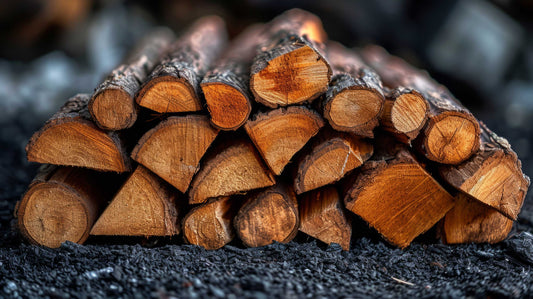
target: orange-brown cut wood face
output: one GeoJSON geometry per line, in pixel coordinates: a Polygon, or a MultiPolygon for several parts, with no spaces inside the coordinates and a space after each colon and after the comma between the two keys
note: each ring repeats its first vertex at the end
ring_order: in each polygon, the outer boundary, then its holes
{"type": "Polygon", "coordinates": [[[136,113],[137,113],[134,100],[128,93],[120,89],[106,89],[97,94],[91,104],[91,113],[101,128],[113,130],[117,128],[123,128],[130,127],[136,119],[136,113]]]}
{"type": "Polygon", "coordinates": [[[362,125],[376,118],[381,111],[382,103],[381,96],[369,90],[363,89],[346,89],[340,93],[331,101],[330,105],[329,119],[337,126],[345,128],[350,128],[362,125]]]}
{"type": "Polygon", "coordinates": [[[137,103],[141,106],[160,113],[185,112],[200,111],[202,108],[193,89],[185,79],[181,79],[170,76],[162,76],[151,80],[148,84],[143,87],[137,98],[137,103]]]}
{"type": "Polygon", "coordinates": [[[402,133],[407,133],[420,128],[425,120],[428,107],[425,99],[418,95],[411,93],[401,95],[395,100],[391,110],[391,120],[395,128],[402,133]]]}
{"type": "Polygon", "coordinates": [[[239,127],[247,120],[251,110],[251,105],[246,97],[236,89],[225,84],[217,83],[208,83],[206,84],[202,84],[202,90],[204,93],[211,119],[212,124],[218,128],[225,130],[235,129],[239,127]]]}

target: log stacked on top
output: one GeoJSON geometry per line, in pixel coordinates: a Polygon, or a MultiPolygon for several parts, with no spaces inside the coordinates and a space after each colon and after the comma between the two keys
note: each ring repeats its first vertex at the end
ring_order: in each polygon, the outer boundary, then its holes
{"type": "Polygon", "coordinates": [[[16,214],[20,231],[30,242],[56,248],[65,240],[83,243],[89,235],[138,236],[173,236],[182,233],[185,242],[216,250],[238,237],[246,246],[261,246],[276,242],[290,242],[299,231],[327,243],[337,243],[348,251],[352,234],[352,217],[358,215],[392,244],[404,249],[418,236],[437,225],[440,238],[446,243],[499,242],[507,236],[519,212],[529,185],[529,178],[522,173],[520,162],[506,140],[496,135],[480,122],[445,88],[428,75],[376,46],[353,50],[328,40],[319,18],[296,8],[286,12],[266,24],[254,24],[228,44],[223,20],[217,17],[205,17],[196,22],[176,39],[167,31],[159,29],[144,39],[131,55],[98,86],[93,95],[78,95],[70,99],[31,139],[26,148],[28,160],[45,164],[20,201],[16,214]]]}

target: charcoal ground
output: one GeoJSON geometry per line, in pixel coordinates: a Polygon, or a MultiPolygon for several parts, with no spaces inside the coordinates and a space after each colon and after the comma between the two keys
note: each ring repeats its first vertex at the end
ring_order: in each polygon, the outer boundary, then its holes
{"type": "MultiPolygon", "coordinates": [[[[184,245],[179,237],[165,240],[150,239],[132,240],[89,239],[87,246],[66,242],[60,249],[48,249],[24,243],[12,228],[14,205],[35,173],[36,166],[25,161],[23,148],[30,134],[41,125],[41,119],[22,114],[15,118],[1,122],[0,146],[3,152],[0,158],[0,287],[0,298],[35,297],[74,298],[134,297],[143,298],[193,298],[202,297],[254,298],[281,297],[285,298],[350,297],[532,297],[533,293],[533,204],[530,194],[510,236],[506,241],[496,245],[474,244],[447,246],[437,243],[429,237],[420,238],[404,251],[389,246],[363,224],[353,241],[350,252],[342,251],[338,245],[326,246],[301,234],[290,244],[278,244],[249,250],[236,242],[217,251],[206,251],[196,246],[184,245]]],[[[525,133],[509,131],[523,139],[525,133]]],[[[524,165],[526,170],[530,163],[526,160],[524,165]]]]}

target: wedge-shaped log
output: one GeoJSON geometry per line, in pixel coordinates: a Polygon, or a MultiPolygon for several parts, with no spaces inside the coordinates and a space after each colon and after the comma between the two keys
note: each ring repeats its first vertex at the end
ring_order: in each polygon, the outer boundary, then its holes
{"type": "Polygon", "coordinates": [[[199,95],[199,84],[209,67],[224,48],[227,41],[227,35],[224,22],[221,18],[214,16],[208,16],[198,20],[174,43],[170,47],[168,56],[154,69],[141,88],[136,98],[136,102],[141,106],[160,113],[197,111],[202,110],[202,106],[199,95]]]}
{"type": "Polygon", "coordinates": [[[446,215],[443,221],[440,234],[444,242],[448,244],[473,243],[497,243],[504,240],[512,229],[513,221],[503,215],[494,209],[481,203],[465,194],[459,193],[455,198],[455,206],[446,215]]]}
{"type": "Polygon", "coordinates": [[[440,174],[448,183],[483,203],[494,208],[504,215],[513,220],[516,220],[524,201],[530,182],[529,178],[523,174],[520,161],[515,153],[506,139],[498,136],[481,123],[482,134],[481,135],[481,146],[479,151],[472,157],[460,165],[452,166],[440,166],[440,174]]]}
{"type": "Polygon", "coordinates": [[[88,94],[78,94],[70,99],[61,107],[59,111],[50,118],[40,130],[34,133],[26,147],[27,159],[32,162],[45,163],[59,165],[84,167],[102,171],[127,172],[131,170],[131,163],[119,134],[102,130],[95,125],[87,109],[87,105],[90,97],[88,94]]]}
{"type": "Polygon", "coordinates": [[[131,127],[137,121],[138,107],[135,101],[135,95],[139,90],[141,85],[166,52],[174,37],[172,31],[167,28],[159,28],[150,33],[144,38],[139,43],[129,56],[125,59],[124,63],[115,68],[104,81],[98,86],[93,94],[89,103],[88,108],[96,124],[101,128],[108,130],[119,130],[131,127]]]}
{"type": "Polygon", "coordinates": [[[218,129],[213,128],[210,124],[207,116],[193,115],[186,116],[172,116],[161,122],[157,126],[145,133],[133,150],[131,156],[133,159],[146,167],[185,194],[194,175],[198,171],[200,160],[218,134],[218,129]]]}
{"type": "Polygon", "coordinates": [[[435,81],[425,72],[412,67],[403,60],[387,53],[383,48],[375,46],[369,46],[362,51],[363,55],[367,61],[378,73],[386,86],[394,88],[400,86],[412,89],[423,95],[429,105],[428,119],[425,127],[418,138],[419,142],[415,144],[419,151],[432,161],[444,164],[458,164],[468,159],[479,149],[480,130],[478,121],[474,117],[446,88],[435,81]]]}
{"type": "Polygon", "coordinates": [[[300,194],[326,185],[335,183],[344,177],[347,173],[360,166],[372,156],[373,152],[373,147],[371,143],[357,136],[346,133],[338,132],[331,130],[323,130],[317,137],[308,147],[300,157],[296,164],[296,172],[294,182],[295,193],[300,194]]]}
{"type": "Polygon", "coordinates": [[[313,100],[326,91],[332,74],[331,69],[323,54],[324,46],[327,36],[318,17],[300,9],[292,9],[280,15],[269,23],[270,28],[267,34],[266,42],[261,45],[257,55],[253,61],[251,69],[250,88],[258,102],[272,108],[305,102],[313,100]]]}
{"type": "Polygon", "coordinates": [[[299,225],[298,203],[295,194],[289,187],[278,185],[265,190],[251,196],[241,208],[234,220],[236,232],[239,237],[246,246],[253,247],[265,246],[271,244],[275,241],[285,243],[289,242],[296,236],[299,225]]]}
{"type": "Polygon", "coordinates": [[[237,213],[241,205],[241,201],[237,198],[231,197],[220,197],[222,198],[211,199],[206,203],[193,208],[184,218],[182,223],[184,238],[188,243],[201,246],[208,250],[218,249],[232,241],[235,236],[233,224],[233,219],[237,213]]]}
{"type": "Polygon", "coordinates": [[[372,161],[366,162],[364,166],[346,182],[345,204],[347,209],[358,215],[372,226],[389,242],[401,248],[407,247],[414,238],[431,228],[453,207],[454,202],[453,197],[434,180],[406,149],[400,148],[395,155],[380,156],[375,155],[372,161]]]}
{"type": "Polygon", "coordinates": [[[397,87],[387,92],[383,111],[380,118],[380,122],[381,128],[391,133],[401,142],[408,144],[417,137],[427,121],[427,117],[429,110],[429,105],[423,96],[415,90],[401,87],[397,87]]]}
{"type": "Polygon", "coordinates": [[[328,42],[328,58],[333,70],[333,76],[330,86],[322,103],[321,103],[323,115],[335,130],[348,132],[367,137],[374,137],[373,130],[379,123],[379,118],[382,112],[384,103],[384,96],[382,82],[378,75],[365,64],[355,51],[349,50],[340,44],[335,42],[328,42]]]}
{"type": "Polygon", "coordinates": [[[280,108],[263,113],[259,113],[246,123],[245,128],[248,134],[254,143],[268,166],[276,175],[280,175],[293,156],[301,149],[303,148],[310,138],[317,134],[321,127],[325,124],[319,114],[308,108],[301,106],[292,106],[287,108],[280,108]]]}
{"type": "Polygon", "coordinates": [[[93,225],[106,203],[113,195],[120,185],[120,176],[92,171],[87,169],[68,167],[60,167],[49,165],[43,165],[16,208],[17,224],[21,233],[29,242],[47,247],[56,248],[60,246],[62,242],[69,241],[81,244],[86,240],[93,225]]]}
{"type": "Polygon", "coordinates": [[[98,219],[91,231],[91,235],[137,236],[169,236],[179,234],[180,230],[178,220],[177,195],[177,191],[143,166],[139,165],[122,186],[111,202],[98,219]]]}
{"type": "Polygon", "coordinates": [[[260,188],[271,186],[275,184],[274,175],[263,162],[261,158],[250,141],[243,139],[229,141],[224,147],[217,151],[213,151],[210,156],[205,158],[201,168],[191,184],[189,191],[189,204],[195,204],[204,203],[207,199],[212,198],[231,195],[260,188]]]}
{"type": "Polygon", "coordinates": [[[253,97],[249,89],[250,68],[253,57],[255,56],[258,45],[264,41],[264,37],[265,25],[260,24],[256,24],[247,28],[238,36],[234,39],[204,78],[201,85],[210,115],[211,123],[216,127],[222,130],[235,130],[245,123],[249,116],[252,109],[251,101],[253,97]]]}
{"type": "Polygon", "coordinates": [[[299,207],[300,225],[299,230],[327,244],[336,243],[340,245],[345,250],[349,250],[352,231],[351,220],[345,211],[342,199],[335,187],[328,186],[323,188],[312,191],[307,193],[302,196],[299,202],[299,207]]]}

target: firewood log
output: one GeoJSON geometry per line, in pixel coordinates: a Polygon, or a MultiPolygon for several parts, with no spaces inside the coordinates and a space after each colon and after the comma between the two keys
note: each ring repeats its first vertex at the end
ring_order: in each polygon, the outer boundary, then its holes
{"type": "Polygon", "coordinates": [[[241,241],[248,247],[259,247],[271,244],[275,241],[285,243],[291,241],[297,234],[299,223],[298,205],[296,197],[293,191],[288,187],[281,185],[276,185],[251,196],[242,206],[234,220],[236,232],[241,241]]]}
{"type": "Polygon", "coordinates": [[[120,182],[120,176],[107,173],[100,173],[90,170],[79,168],[43,165],[18,204],[16,209],[17,225],[21,233],[29,242],[47,247],[56,248],[60,246],[62,242],[69,241],[81,244],[86,240],[93,224],[104,207],[107,200],[111,199],[120,182]]]}
{"type": "Polygon", "coordinates": [[[198,20],[175,42],[171,45],[168,56],[155,68],[142,86],[136,98],[136,102],[141,106],[160,113],[197,111],[202,110],[202,104],[199,95],[199,84],[210,66],[223,49],[227,41],[227,35],[224,22],[221,18],[214,16],[208,16],[198,20]]]}
{"type": "Polygon", "coordinates": [[[474,117],[446,88],[435,81],[426,73],[411,66],[401,59],[388,54],[385,50],[379,47],[374,46],[365,48],[362,53],[367,61],[378,73],[386,86],[394,88],[400,86],[415,90],[426,98],[429,105],[428,119],[426,125],[420,134],[417,145],[418,150],[430,160],[444,164],[459,164],[473,155],[479,148],[480,131],[478,122],[474,117]]]}
{"type": "Polygon", "coordinates": [[[180,229],[178,221],[178,209],[176,201],[181,199],[178,199],[177,191],[142,165],[138,165],[136,169],[130,176],[122,186],[111,202],[98,219],[91,230],[91,235],[139,236],[169,236],[179,234],[180,229]]]}
{"type": "Polygon", "coordinates": [[[95,125],[87,109],[87,105],[90,98],[89,94],[78,94],[67,101],[56,114],[51,117],[40,130],[34,133],[26,147],[27,159],[32,162],[45,163],[59,165],[84,167],[102,171],[127,172],[131,170],[131,163],[119,134],[114,132],[106,132],[95,125]]]}
{"type": "Polygon", "coordinates": [[[496,210],[460,192],[455,198],[455,206],[446,215],[440,228],[440,233],[444,243],[450,244],[471,243],[496,243],[502,241],[507,237],[513,226],[513,221],[506,217],[496,210]]]}
{"type": "Polygon", "coordinates": [[[129,128],[137,121],[138,106],[135,102],[135,96],[141,85],[166,52],[174,37],[173,33],[168,28],[158,28],[142,39],[130,55],[126,58],[124,62],[112,71],[110,75],[96,88],[88,104],[88,108],[96,124],[101,128],[108,130],[119,130],[129,128]]]}
{"type": "Polygon", "coordinates": [[[373,129],[379,125],[379,117],[383,109],[384,101],[383,87],[379,76],[365,64],[355,51],[349,50],[340,44],[335,42],[328,42],[328,59],[333,70],[333,77],[328,90],[321,105],[323,114],[330,124],[335,130],[348,132],[367,137],[373,137],[373,129]]]}
{"type": "Polygon", "coordinates": [[[184,218],[182,223],[184,238],[188,243],[201,246],[208,250],[212,250],[220,248],[232,241],[235,236],[233,224],[233,220],[241,205],[240,198],[230,197],[213,198],[206,203],[193,208],[184,218]]]}
{"type": "Polygon", "coordinates": [[[453,197],[433,178],[405,147],[391,145],[387,142],[379,145],[377,140],[378,152],[361,168],[355,171],[344,183],[345,204],[347,209],[358,215],[372,226],[389,242],[401,248],[407,247],[414,238],[426,231],[436,224],[454,205],[453,197]]]}
{"type": "Polygon", "coordinates": [[[331,69],[323,54],[324,46],[327,36],[318,17],[300,9],[292,9],[277,17],[269,24],[270,28],[267,34],[266,42],[261,45],[257,55],[253,61],[251,69],[250,88],[254,95],[256,101],[272,108],[305,102],[313,100],[326,91],[331,77],[331,69]]]}
{"type": "Polygon", "coordinates": [[[147,132],[143,136],[138,142],[130,155],[133,159],[149,169],[163,179],[185,194],[194,175],[199,169],[199,164],[200,160],[216,137],[218,133],[218,129],[213,128],[210,124],[207,116],[195,115],[188,115],[186,116],[173,116],[169,117],[147,132]]]}
{"type": "Polygon", "coordinates": [[[352,231],[351,220],[345,211],[342,199],[335,187],[330,186],[312,191],[302,195],[299,204],[300,227],[299,230],[327,244],[336,243],[340,245],[345,250],[349,250],[352,231]]]}
{"type": "Polygon", "coordinates": [[[223,147],[214,149],[211,153],[206,156],[198,173],[194,178],[189,189],[189,204],[195,204],[204,203],[207,199],[212,198],[226,196],[274,185],[275,179],[272,173],[264,163],[254,147],[251,141],[244,139],[237,139],[226,142],[223,147]]]}
{"type": "Polygon", "coordinates": [[[373,147],[371,143],[357,136],[348,133],[338,132],[325,129],[306,148],[295,163],[296,167],[296,172],[294,176],[294,188],[296,193],[300,194],[326,185],[335,183],[344,177],[347,173],[360,166],[372,156],[373,152],[373,147]]]}
{"type": "Polygon", "coordinates": [[[204,78],[200,85],[204,94],[210,116],[211,123],[216,127],[222,130],[235,130],[245,123],[249,116],[252,109],[251,101],[252,97],[249,87],[249,73],[252,60],[255,55],[258,45],[263,42],[264,38],[265,25],[257,24],[249,27],[242,32],[239,36],[234,39],[204,78]]]}
{"type": "Polygon", "coordinates": [[[525,198],[530,182],[529,177],[523,174],[520,161],[515,153],[506,139],[498,136],[481,123],[481,146],[479,151],[468,160],[459,165],[444,165],[439,168],[439,172],[446,182],[483,203],[494,208],[504,215],[513,220],[516,220],[525,198]]]}
{"type": "Polygon", "coordinates": [[[293,156],[323,127],[324,123],[320,115],[311,109],[301,106],[292,106],[287,108],[280,108],[266,112],[257,114],[245,124],[245,128],[249,136],[256,146],[268,166],[276,175],[280,175],[293,156]]]}

